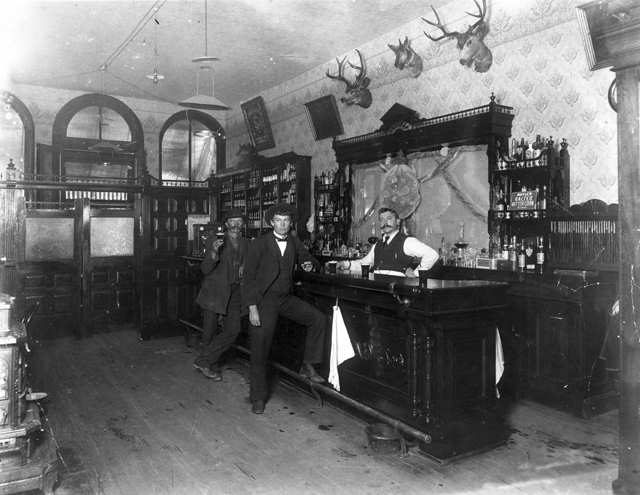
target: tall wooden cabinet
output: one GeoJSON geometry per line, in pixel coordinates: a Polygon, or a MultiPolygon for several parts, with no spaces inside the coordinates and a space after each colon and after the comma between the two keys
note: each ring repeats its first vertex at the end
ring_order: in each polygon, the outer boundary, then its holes
{"type": "Polygon", "coordinates": [[[232,208],[238,208],[244,211],[247,217],[246,234],[247,238],[254,238],[270,228],[264,220],[265,213],[269,207],[277,203],[285,203],[290,205],[297,211],[294,228],[301,239],[308,239],[306,224],[311,213],[310,178],[310,167],[311,157],[288,152],[274,157],[259,157],[254,167],[248,169],[232,170],[216,176],[214,181],[217,198],[217,220],[222,220],[226,212],[232,208]]]}
{"type": "Polygon", "coordinates": [[[569,210],[569,160],[568,145],[566,141],[556,144],[551,138],[544,140],[539,136],[530,148],[522,139],[522,144],[515,142],[510,150],[505,146],[498,147],[497,154],[489,157],[489,195],[488,230],[490,237],[489,253],[496,257],[509,253],[512,257],[513,269],[533,271],[536,267],[541,271],[549,258],[549,245],[550,219],[553,215],[569,210]]]}
{"type": "Polygon", "coordinates": [[[343,245],[348,244],[349,226],[351,222],[351,184],[349,178],[349,168],[341,167],[337,169],[323,172],[318,176],[314,176],[314,212],[316,239],[318,251],[335,251],[343,245]]]}

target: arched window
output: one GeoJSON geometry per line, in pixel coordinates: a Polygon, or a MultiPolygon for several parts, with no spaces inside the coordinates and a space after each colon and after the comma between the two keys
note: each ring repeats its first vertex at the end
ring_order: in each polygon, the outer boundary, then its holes
{"type": "Polygon", "coordinates": [[[98,141],[114,141],[131,143],[131,133],[128,125],[123,117],[117,112],[109,107],[92,105],[79,110],[71,119],[67,127],[66,136],[70,138],[77,138],[92,139],[98,141]]]}
{"type": "Polygon", "coordinates": [[[20,174],[24,173],[31,174],[33,170],[34,128],[32,116],[22,101],[9,92],[3,92],[0,96],[2,104],[0,119],[0,169],[3,173],[11,159],[16,169],[16,173],[20,174]]]}
{"type": "MultiPolygon", "coordinates": [[[[52,140],[56,159],[61,156],[61,161],[52,167],[51,174],[63,176],[67,182],[79,182],[96,180],[116,185],[137,180],[145,173],[144,154],[144,137],[140,121],[130,108],[118,99],[103,94],[87,94],[73,99],[61,108],[54,121],[52,140]]],[[[111,193],[76,191],[65,191],[65,199],[69,200],[81,197],[88,197],[93,200],[124,200],[128,196],[124,193],[111,193]]],[[[41,175],[48,171],[42,170],[41,175]]]]}
{"type": "Polygon", "coordinates": [[[177,112],[166,121],[160,133],[160,178],[166,185],[169,181],[190,182],[203,182],[211,175],[225,169],[225,132],[216,119],[205,113],[192,110],[177,112]]]}

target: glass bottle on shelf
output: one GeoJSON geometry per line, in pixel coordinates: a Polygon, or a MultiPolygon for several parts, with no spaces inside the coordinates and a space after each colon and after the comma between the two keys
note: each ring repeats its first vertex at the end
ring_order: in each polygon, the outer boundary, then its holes
{"type": "Polygon", "coordinates": [[[498,186],[497,195],[496,193],[497,199],[495,207],[497,212],[497,218],[503,218],[506,207],[505,194],[501,186],[498,186]]]}
{"type": "Polygon", "coordinates": [[[518,267],[518,271],[525,271],[526,265],[526,256],[525,252],[524,243],[521,243],[519,247],[518,254],[518,261],[517,265],[518,267]]]}
{"type": "Polygon", "coordinates": [[[505,234],[501,239],[501,258],[505,260],[509,260],[509,247],[508,236],[505,234]]]}
{"type": "Polygon", "coordinates": [[[526,271],[534,271],[536,263],[536,253],[535,248],[532,242],[528,242],[525,249],[525,255],[526,271]]]}
{"type": "Polygon", "coordinates": [[[538,275],[542,275],[544,270],[545,257],[544,248],[544,236],[538,236],[537,241],[536,255],[535,270],[538,275]]]}
{"type": "Polygon", "coordinates": [[[516,270],[515,269],[517,265],[517,236],[513,235],[508,249],[509,253],[509,257],[508,258],[510,261],[512,270],[516,270]]]}
{"type": "Polygon", "coordinates": [[[538,200],[538,207],[543,213],[547,208],[547,186],[543,184],[542,188],[542,192],[539,197],[538,200]]]}

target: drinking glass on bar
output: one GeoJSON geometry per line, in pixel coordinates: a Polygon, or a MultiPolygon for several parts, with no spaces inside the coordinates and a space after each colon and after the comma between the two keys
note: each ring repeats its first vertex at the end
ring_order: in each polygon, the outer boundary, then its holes
{"type": "Polygon", "coordinates": [[[361,264],[362,278],[367,278],[369,277],[370,269],[370,265],[363,264],[362,266],[361,264]]]}
{"type": "Polygon", "coordinates": [[[328,261],[327,264],[327,270],[329,274],[336,274],[337,262],[338,261],[328,261]]]}

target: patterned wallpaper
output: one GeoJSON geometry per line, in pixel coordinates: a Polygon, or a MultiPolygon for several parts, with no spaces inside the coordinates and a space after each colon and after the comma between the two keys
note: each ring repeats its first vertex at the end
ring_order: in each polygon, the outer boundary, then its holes
{"type": "MultiPolygon", "coordinates": [[[[345,131],[343,138],[371,132],[380,126],[379,119],[396,101],[417,111],[422,117],[430,117],[488,103],[490,94],[494,92],[500,103],[514,107],[513,136],[530,140],[538,134],[568,139],[571,158],[571,204],[594,198],[617,203],[617,174],[616,119],[607,102],[607,90],[614,76],[608,70],[588,71],[574,6],[584,2],[577,0],[488,0],[490,32],[484,40],[493,52],[493,65],[487,73],[477,73],[458,64],[458,51],[453,40],[432,42],[422,32],[434,30],[418,18],[357,48],[365,55],[374,103],[367,109],[337,102],[345,131]],[[411,40],[413,49],[424,59],[424,72],[415,79],[393,67],[394,54],[386,45],[406,36],[411,40]]],[[[261,153],[269,156],[289,151],[312,156],[312,175],[337,166],[330,139],[315,142],[304,110],[304,103],[330,93],[338,99],[344,93],[344,84],[325,78],[326,70],[336,72],[335,61],[328,62],[263,93],[277,146],[261,153]]],[[[474,11],[472,0],[454,0],[439,8],[440,17],[450,30],[464,31],[471,20],[463,11],[474,11]]],[[[240,108],[236,108],[227,116],[228,164],[234,166],[239,145],[249,142],[240,108]]],[[[357,62],[357,54],[352,51],[338,56],[348,55],[353,62],[357,62]]],[[[432,15],[425,3],[425,16],[432,15]]]]}

